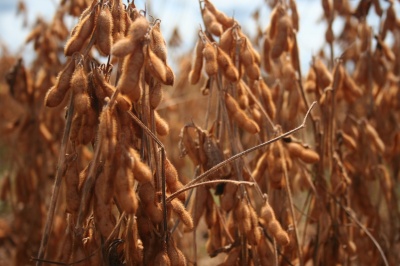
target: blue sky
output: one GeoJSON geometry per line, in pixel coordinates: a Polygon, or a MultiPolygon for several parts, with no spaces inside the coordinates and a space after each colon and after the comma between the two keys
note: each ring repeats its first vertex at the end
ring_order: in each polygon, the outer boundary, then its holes
{"type": "MultiPolygon", "coordinates": [[[[183,38],[183,49],[190,49],[196,40],[197,31],[201,22],[198,0],[171,0],[167,1],[157,0],[151,0],[151,6],[150,13],[162,20],[161,26],[164,36],[169,36],[173,28],[177,25],[183,38]]],[[[325,22],[319,23],[318,22],[322,14],[321,0],[298,0],[297,4],[300,17],[300,30],[298,34],[298,40],[301,56],[302,67],[307,69],[313,55],[323,46],[324,40],[325,22]]],[[[17,0],[0,0],[0,40],[6,44],[12,52],[23,52],[28,57],[32,50],[29,46],[24,48],[23,44],[25,37],[29,32],[30,28],[23,28],[23,20],[21,16],[16,17],[16,12],[17,0]]],[[[250,1],[236,0],[215,0],[213,2],[217,8],[224,12],[229,16],[234,15],[245,31],[254,34],[255,25],[251,15],[256,9],[260,9],[262,29],[266,27],[269,20],[270,9],[266,5],[264,0],[254,0],[250,1]]],[[[34,1],[25,1],[27,6],[29,16],[27,24],[32,25],[38,15],[42,16],[45,20],[50,20],[53,16],[55,7],[59,0],[38,0],[34,1]]],[[[334,22],[334,31],[337,35],[340,32],[342,25],[340,21],[334,22]]],[[[376,16],[369,16],[369,22],[376,26],[378,24],[378,20],[376,16]]],[[[144,0],[136,0],[135,3],[140,8],[144,8],[144,0]]],[[[358,0],[351,0],[351,4],[357,4],[358,0]]],[[[385,8],[387,5],[382,0],[382,4],[385,8]]],[[[396,7],[399,11],[399,5],[397,2],[396,7]]],[[[73,27],[74,21],[69,21],[73,27]]]]}

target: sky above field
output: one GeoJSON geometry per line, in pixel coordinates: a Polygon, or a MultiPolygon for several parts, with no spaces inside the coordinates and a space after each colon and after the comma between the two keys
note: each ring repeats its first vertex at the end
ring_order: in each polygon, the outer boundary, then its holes
{"type": "MultiPolygon", "coordinates": [[[[161,26],[164,36],[168,37],[174,27],[178,26],[181,35],[183,40],[182,49],[187,51],[192,48],[196,40],[196,36],[199,26],[202,22],[199,9],[199,5],[197,0],[171,0],[167,1],[159,0],[148,0],[150,8],[149,14],[162,20],[161,26]]],[[[298,35],[298,41],[300,49],[301,63],[303,68],[307,68],[311,60],[312,56],[318,52],[320,48],[324,46],[324,38],[326,22],[321,22],[322,9],[320,0],[298,0],[297,4],[300,17],[300,29],[298,35]]],[[[0,41],[6,44],[10,51],[14,53],[16,52],[23,53],[24,57],[29,57],[32,52],[32,47],[25,47],[23,44],[26,36],[29,32],[31,28],[23,27],[23,19],[21,15],[17,16],[17,0],[0,0],[0,41]]],[[[255,10],[259,10],[260,14],[260,18],[259,22],[262,28],[265,29],[269,20],[270,10],[263,0],[254,0],[250,1],[236,0],[213,0],[214,5],[229,16],[233,16],[238,20],[245,32],[252,36],[255,34],[255,22],[252,16],[255,10]]],[[[40,0],[38,1],[26,1],[28,16],[28,25],[33,25],[38,15],[48,21],[52,18],[57,4],[60,0],[40,0]]],[[[342,25],[342,21],[336,20],[333,26],[334,33],[337,34],[341,31],[342,25]]],[[[377,16],[369,16],[368,20],[376,29],[378,22],[377,16]]],[[[145,1],[137,1],[134,1],[139,8],[144,8],[145,1]]],[[[71,28],[76,22],[76,20],[71,20],[66,23],[71,28]]],[[[356,5],[359,0],[350,0],[351,4],[356,5]]],[[[382,1],[383,8],[386,8],[387,4],[382,1]]],[[[396,8],[400,12],[398,2],[396,8]]]]}

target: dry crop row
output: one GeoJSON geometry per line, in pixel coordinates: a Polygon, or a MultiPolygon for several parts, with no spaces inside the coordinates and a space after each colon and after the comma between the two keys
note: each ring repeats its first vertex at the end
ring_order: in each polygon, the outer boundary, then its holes
{"type": "MultiPolygon", "coordinates": [[[[352,7],[348,0],[322,0],[323,20],[327,25],[325,37],[328,55],[322,51],[313,58],[308,73],[303,78],[299,54],[300,45],[297,41],[301,18],[295,0],[266,1],[272,11],[265,29],[257,28],[258,36],[249,37],[238,21],[222,12],[209,0],[199,2],[203,23],[191,55],[177,59],[178,70],[175,74],[168,61],[167,43],[161,31],[161,22],[129,1],[62,0],[50,22],[39,19],[25,41],[34,45],[35,59],[28,65],[3,49],[0,65],[0,73],[7,74],[0,91],[0,131],[6,171],[1,180],[0,199],[8,204],[8,218],[0,220],[1,259],[16,265],[92,265],[196,265],[209,256],[212,264],[225,265],[395,265],[399,263],[400,233],[399,185],[400,147],[399,111],[400,105],[400,24],[393,1],[363,0],[352,7]],[[367,16],[378,16],[381,22],[377,32],[367,23],[367,16]],[[342,31],[335,35],[331,26],[337,19],[345,22],[342,31]],[[68,16],[76,17],[76,25],[69,30],[63,22],[68,16]],[[192,121],[183,119],[192,114],[192,121]]],[[[173,45],[178,38],[176,30],[168,43],[173,45]]]]}

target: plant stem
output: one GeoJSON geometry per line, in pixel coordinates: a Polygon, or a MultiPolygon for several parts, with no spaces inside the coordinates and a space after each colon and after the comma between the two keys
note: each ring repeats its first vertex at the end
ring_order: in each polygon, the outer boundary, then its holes
{"type": "MultiPolygon", "coordinates": [[[[52,228],[58,197],[61,185],[62,178],[65,172],[66,168],[65,161],[71,127],[74,110],[73,91],[71,91],[70,97],[67,114],[66,123],[61,144],[60,152],[55,179],[49,209],[48,216],[46,220],[45,228],[43,233],[38,255],[39,260],[43,259],[46,251],[48,242],[52,228]]],[[[36,265],[39,266],[43,263],[41,261],[37,261],[36,265]]]]}
{"type": "Polygon", "coordinates": [[[250,153],[270,144],[279,140],[294,133],[303,128],[306,126],[305,124],[308,117],[313,107],[315,106],[316,102],[313,102],[307,112],[303,120],[302,124],[295,128],[270,140],[255,146],[237,154],[219,163],[208,170],[196,178],[185,185],[185,187],[180,190],[177,191],[167,198],[169,199],[174,195],[175,198],[177,194],[187,190],[186,187],[188,187],[198,182],[226,165],[239,158],[250,153]]]}

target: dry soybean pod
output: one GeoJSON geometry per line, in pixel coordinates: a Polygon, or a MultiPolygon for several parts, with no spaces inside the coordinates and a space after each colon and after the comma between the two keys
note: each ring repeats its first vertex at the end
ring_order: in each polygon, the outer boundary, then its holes
{"type": "Polygon", "coordinates": [[[201,38],[199,38],[196,44],[194,62],[193,60],[192,68],[189,74],[189,80],[192,85],[196,84],[199,82],[203,65],[203,55],[204,43],[201,38]]]}
{"type": "Polygon", "coordinates": [[[138,182],[143,183],[150,182],[152,179],[152,175],[153,177],[151,170],[148,165],[142,162],[138,153],[135,149],[131,148],[129,148],[129,156],[132,158],[133,162],[133,171],[134,177],[138,182]]]}
{"type": "Polygon", "coordinates": [[[164,64],[166,64],[167,56],[167,49],[165,40],[161,32],[160,27],[160,20],[156,20],[155,24],[152,28],[150,32],[150,47],[153,52],[159,57],[164,64]]]}
{"type": "Polygon", "coordinates": [[[134,181],[132,171],[123,167],[120,167],[115,178],[115,195],[122,210],[129,214],[135,214],[137,210],[138,206],[138,200],[136,194],[134,190],[134,181]]]}
{"type": "Polygon", "coordinates": [[[210,77],[216,75],[218,71],[217,54],[215,49],[213,45],[207,41],[202,52],[205,60],[205,70],[208,76],[210,77]]]}
{"type": "Polygon", "coordinates": [[[217,20],[213,13],[209,11],[206,4],[205,6],[202,10],[202,14],[204,23],[207,30],[212,34],[216,36],[221,36],[223,32],[223,30],[222,26],[217,20]]]}
{"type": "Polygon", "coordinates": [[[276,59],[279,58],[282,53],[289,50],[289,43],[290,33],[292,30],[292,23],[290,17],[286,15],[284,15],[278,20],[277,29],[277,33],[274,39],[273,40],[273,44],[270,55],[272,59],[276,59]]]}
{"type": "Polygon", "coordinates": [[[229,114],[232,118],[234,120],[238,123],[238,126],[242,128],[248,132],[252,134],[257,134],[260,130],[260,129],[256,122],[247,116],[244,111],[240,109],[239,105],[234,98],[227,93],[225,93],[225,101],[227,109],[229,114]]]}
{"type": "Polygon", "coordinates": [[[183,223],[189,230],[191,230],[195,227],[194,226],[192,218],[188,212],[185,208],[181,201],[177,198],[175,198],[168,204],[170,204],[172,209],[180,219],[183,223]]]}
{"type": "Polygon", "coordinates": [[[74,104],[76,112],[79,113],[84,114],[90,107],[90,98],[88,92],[88,80],[87,75],[85,72],[83,65],[79,64],[76,67],[71,79],[71,88],[73,89],[74,93],[74,104]]]}
{"type": "Polygon", "coordinates": [[[164,84],[166,84],[167,80],[167,71],[166,66],[160,58],[154,53],[150,47],[151,46],[144,46],[147,47],[146,52],[147,50],[146,63],[147,69],[148,69],[153,77],[160,82],[164,84]]]}
{"type": "Polygon", "coordinates": [[[123,71],[119,81],[117,87],[123,95],[126,95],[132,102],[136,102],[140,99],[142,91],[140,84],[140,78],[141,70],[144,64],[144,57],[142,49],[136,49],[134,53],[128,55],[124,60],[122,70],[123,71]]]}
{"type": "Polygon", "coordinates": [[[96,39],[96,44],[99,51],[102,55],[109,55],[111,51],[111,46],[113,43],[113,37],[112,33],[113,29],[113,21],[111,12],[107,5],[103,5],[103,6],[98,17],[96,27],[95,33],[96,39]]]}
{"type": "Polygon", "coordinates": [[[222,70],[224,75],[229,81],[233,82],[237,82],[239,78],[239,76],[238,72],[233,63],[230,57],[220,48],[216,46],[217,52],[217,62],[219,66],[222,70]]]}
{"type": "Polygon", "coordinates": [[[224,28],[228,28],[233,26],[234,22],[234,19],[227,16],[223,13],[221,12],[217,9],[215,7],[210,1],[206,0],[205,3],[205,8],[206,8],[214,15],[218,22],[222,24],[224,28]]]}
{"type": "Polygon", "coordinates": [[[64,54],[67,56],[71,56],[73,53],[78,52],[81,50],[86,40],[88,40],[92,34],[95,26],[95,22],[97,14],[97,6],[95,9],[91,11],[88,15],[83,17],[78,23],[78,24],[74,30],[73,34],[67,42],[64,49],[64,54]]]}
{"type": "Polygon", "coordinates": [[[51,107],[55,107],[59,105],[63,100],[64,99],[67,92],[70,87],[70,82],[73,74],[75,70],[75,60],[73,59],[69,61],[69,62],[66,66],[58,75],[56,80],[56,84],[47,92],[44,101],[46,106],[51,107]]]}

